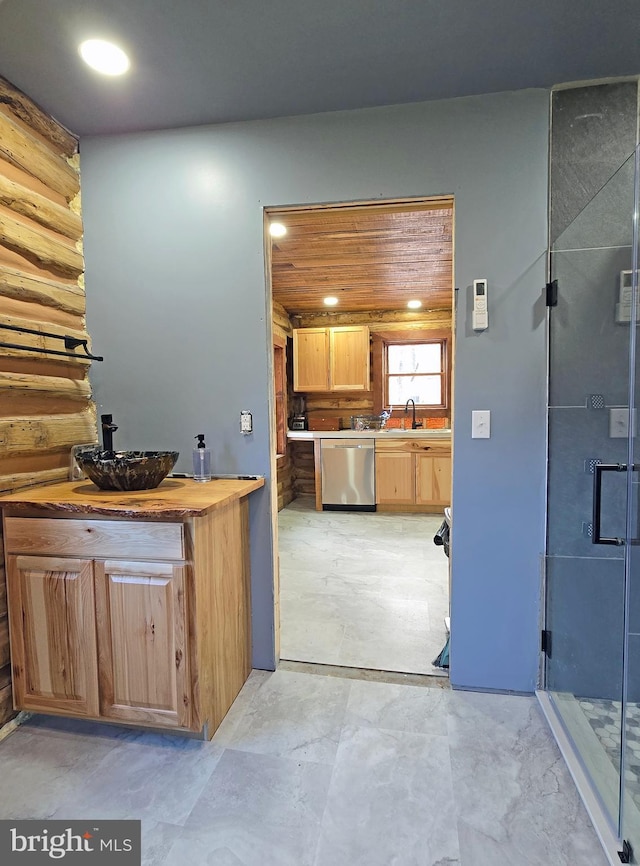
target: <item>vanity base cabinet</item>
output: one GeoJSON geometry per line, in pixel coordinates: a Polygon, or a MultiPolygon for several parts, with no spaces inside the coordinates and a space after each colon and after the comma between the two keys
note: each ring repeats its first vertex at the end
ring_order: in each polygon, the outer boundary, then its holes
{"type": "Polygon", "coordinates": [[[93,565],[91,560],[48,556],[8,555],[7,560],[7,587],[9,606],[14,704],[16,709],[55,713],[76,716],[99,716],[98,678],[95,621],[93,565]]]}
{"type": "Polygon", "coordinates": [[[196,731],[212,737],[251,671],[250,590],[248,502],[246,498],[228,503],[207,514],[172,523],[135,520],[112,521],[84,515],[79,519],[56,516],[20,517],[5,513],[4,527],[15,709],[83,717],[143,726],[196,731]],[[148,555],[153,549],[162,551],[163,560],[148,555]]]}
{"type": "Polygon", "coordinates": [[[142,722],[159,726],[189,727],[191,720],[191,693],[186,642],[187,631],[185,587],[185,564],[149,562],[104,561],[95,563],[95,583],[98,660],[100,691],[100,715],[105,718],[126,722],[142,722]]]}

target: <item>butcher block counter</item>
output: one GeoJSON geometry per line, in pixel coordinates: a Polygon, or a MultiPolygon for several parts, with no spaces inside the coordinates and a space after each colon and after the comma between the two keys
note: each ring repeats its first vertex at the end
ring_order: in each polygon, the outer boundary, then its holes
{"type": "Polygon", "coordinates": [[[251,611],[248,512],[250,494],[264,485],[264,478],[245,480],[222,479],[204,483],[182,478],[166,478],[157,489],[131,492],[102,491],[86,480],[34,487],[0,497],[3,521],[15,709],[200,733],[205,738],[213,735],[248,676],[251,664],[251,611]]]}

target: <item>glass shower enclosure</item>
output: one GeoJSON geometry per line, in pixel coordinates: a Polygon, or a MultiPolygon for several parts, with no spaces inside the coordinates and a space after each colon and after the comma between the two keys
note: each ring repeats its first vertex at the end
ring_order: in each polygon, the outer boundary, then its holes
{"type": "Polygon", "coordinates": [[[550,250],[551,281],[557,281],[557,301],[549,310],[548,474],[545,622],[543,640],[546,691],[551,710],[563,732],[577,770],[573,775],[590,789],[583,796],[612,862],[640,863],[640,530],[638,518],[638,495],[640,488],[640,421],[636,415],[640,399],[640,351],[638,341],[638,237],[639,153],[636,149],[556,240],[550,250]]]}

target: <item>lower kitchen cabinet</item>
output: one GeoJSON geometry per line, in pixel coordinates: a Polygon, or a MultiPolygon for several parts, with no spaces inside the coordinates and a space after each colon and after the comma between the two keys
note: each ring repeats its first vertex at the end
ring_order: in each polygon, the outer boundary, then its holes
{"type": "Polygon", "coordinates": [[[376,502],[380,509],[438,511],[451,503],[451,448],[449,440],[425,439],[401,439],[392,434],[389,439],[376,439],[375,447],[376,485],[376,502]]]}
{"type": "Polygon", "coordinates": [[[387,451],[379,449],[376,442],[375,465],[376,489],[376,504],[415,504],[415,459],[413,454],[400,451],[387,451]]]}
{"type": "Polygon", "coordinates": [[[451,504],[451,455],[438,455],[416,454],[415,458],[416,464],[416,504],[447,506],[451,504]]]}

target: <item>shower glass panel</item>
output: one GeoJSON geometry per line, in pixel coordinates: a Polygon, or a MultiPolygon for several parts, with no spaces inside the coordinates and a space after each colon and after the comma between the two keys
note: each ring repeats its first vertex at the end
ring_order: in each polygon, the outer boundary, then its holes
{"type": "MultiPolygon", "coordinates": [[[[628,559],[627,532],[627,505],[631,474],[624,471],[629,459],[628,426],[631,346],[629,321],[631,302],[627,273],[632,271],[634,255],[634,183],[635,155],[631,155],[557,239],[551,249],[551,280],[558,280],[558,302],[549,315],[548,510],[546,572],[546,688],[616,835],[621,831],[621,781],[623,777],[625,625],[628,559]]],[[[638,616],[640,620],[640,577],[638,581],[638,616]]]]}
{"type": "MultiPolygon", "coordinates": [[[[624,324],[624,331],[629,341],[632,361],[630,376],[630,413],[628,421],[631,428],[628,463],[635,471],[628,473],[627,538],[626,552],[627,560],[627,589],[625,603],[625,668],[623,714],[623,771],[621,793],[620,837],[630,845],[633,852],[629,858],[632,863],[640,863],[640,526],[639,521],[640,471],[640,447],[637,414],[640,403],[640,351],[638,346],[639,328],[624,324]]],[[[632,310],[636,310],[635,321],[640,321],[638,297],[638,269],[640,265],[638,225],[638,214],[640,207],[640,147],[635,153],[634,226],[632,257],[629,274],[625,275],[626,289],[629,300],[629,320],[632,310]]]]}

